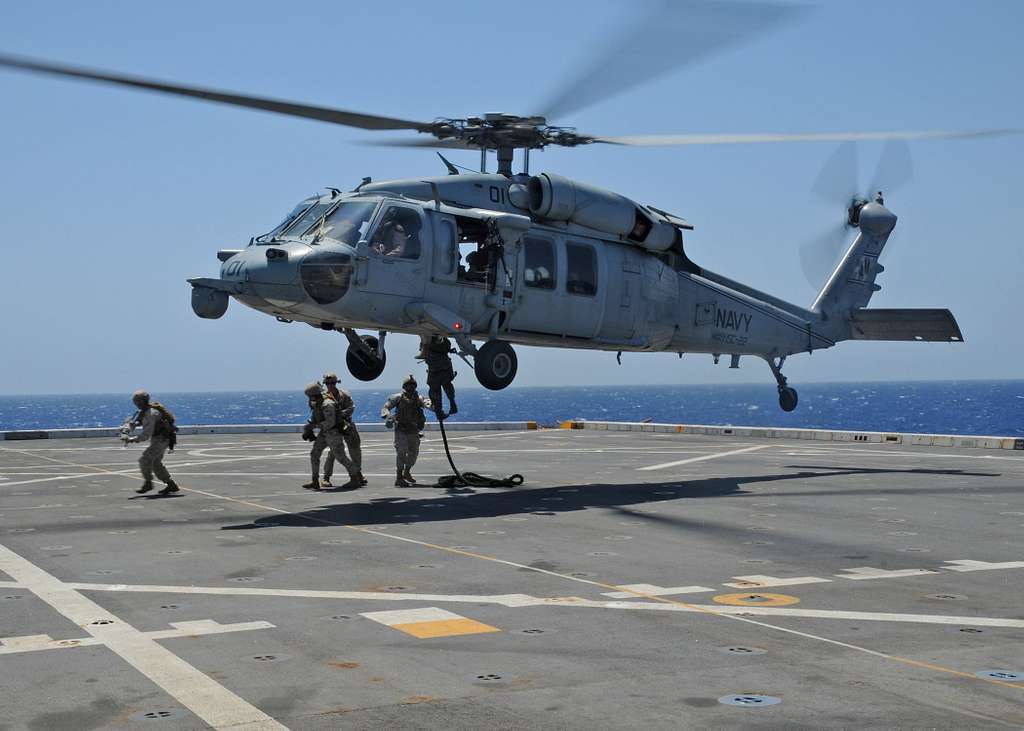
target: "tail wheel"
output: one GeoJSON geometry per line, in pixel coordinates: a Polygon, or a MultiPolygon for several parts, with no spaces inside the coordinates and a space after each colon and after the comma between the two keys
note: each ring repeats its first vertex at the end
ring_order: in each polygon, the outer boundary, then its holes
{"type": "MultiPolygon", "coordinates": [[[[346,364],[352,376],[361,381],[373,381],[381,375],[386,365],[386,353],[382,352],[379,358],[350,345],[346,353],[346,364]]],[[[375,336],[363,335],[361,339],[368,349],[373,353],[377,353],[379,342],[375,336]]]]}
{"type": "Polygon", "coordinates": [[[515,377],[517,370],[517,357],[512,347],[505,342],[492,339],[479,348],[474,360],[474,368],[478,381],[486,388],[492,390],[501,390],[511,384],[515,377]]]}

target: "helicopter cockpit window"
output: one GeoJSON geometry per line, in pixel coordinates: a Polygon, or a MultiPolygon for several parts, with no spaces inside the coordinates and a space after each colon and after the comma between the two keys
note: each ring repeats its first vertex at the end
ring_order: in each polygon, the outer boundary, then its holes
{"type": "Polygon", "coordinates": [[[593,248],[585,245],[568,243],[566,247],[567,253],[567,267],[566,292],[570,294],[589,296],[597,295],[597,277],[595,253],[593,248]]]}
{"type": "Polygon", "coordinates": [[[399,259],[419,259],[421,246],[419,233],[421,228],[421,219],[419,213],[412,209],[399,206],[392,206],[384,213],[371,241],[371,250],[380,256],[399,259]]]}
{"type": "Polygon", "coordinates": [[[556,280],[555,256],[554,245],[550,240],[526,237],[524,240],[525,250],[524,284],[529,287],[544,289],[554,289],[556,280]]]}
{"type": "Polygon", "coordinates": [[[317,221],[322,217],[328,208],[332,205],[332,201],[327,200],[318,202],[305,211],[299,218],[285,228],[280,234],[292,237],[300,237],[317,221]]]}
{"type": "Polygon", "coordinates": [[[375,203],[363,201],[356,202],[343,202],[328,215],[320,231],[321,236],[354,246],[368,231],[370,221],[376,207],[375,203]]]}
{"type": "Polygon", "coordinates": [[[267,233],[255,238],[255,243],[259,245],[265,245],[270,243],[319,199],[315,198],[310,198],[303,201],[294,208],[280,223],[267,233]]]}

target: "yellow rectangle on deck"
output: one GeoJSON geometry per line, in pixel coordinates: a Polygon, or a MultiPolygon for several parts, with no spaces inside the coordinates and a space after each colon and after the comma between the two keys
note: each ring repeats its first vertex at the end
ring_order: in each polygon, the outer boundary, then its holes
{"type": "Polygon", "coordinates": [[[391,625],[392,628],[421,639],[496,632],[502,631],[492,626],[467,618],[426,621],[391,625]]]}

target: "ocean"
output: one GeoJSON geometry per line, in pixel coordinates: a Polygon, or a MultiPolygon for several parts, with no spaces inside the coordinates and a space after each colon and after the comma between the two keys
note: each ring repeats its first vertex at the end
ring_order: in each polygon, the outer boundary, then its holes
{"type": "MultiPolygon", "coordinates": [[[[459,390],[459,421],[493,421],[534,420],[545,426],[569,419],[640,421],[738,426],[743,425],[952,434],[1024,436],[1024,380],[974,381],[800,384],[798,410],[788,414],[780,410],[773,384],[573,387],[514,387],[497,393],[478,388],[459,390]]],[[[293,391],[237,392],[153,393],[154,398],[166,404],[176,415],[179,424],[301,423],[307,418],[306,400],[300,390],[293,391]]],[[[128,393],[87,395],[0,396],[0,430],[119,426],[133,410],[128,393]]],[[[353,389],[357,421],[375,421],[390,390],[353,389]]]]}

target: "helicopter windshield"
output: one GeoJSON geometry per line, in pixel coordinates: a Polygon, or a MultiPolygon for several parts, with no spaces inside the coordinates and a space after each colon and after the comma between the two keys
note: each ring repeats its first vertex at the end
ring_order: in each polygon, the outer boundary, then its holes
{"type": "Polygon", "coordinates": [[[286,226],[279,234],[295,238],[302,236],[334,203],[329,200],[317,202],[306,210],[292,223],[286,226]]]}
{"type": "Polygon", "coordinates": [[[320,231],[322,236],[347,244],[354,245],[365,235],[369,227],[369,223],[376,208],[376,202],[358,201],[356,202],[344,202],[338,205],[327,217],[320,231]]]}
{"type": "Polygon", "coordinates": [[[256,238],[255,243],[263,245],[272,241],[316,202],[319,198],[313,197],[304,200],[300,203],[276,226],[270,231],[256,238]]]}

